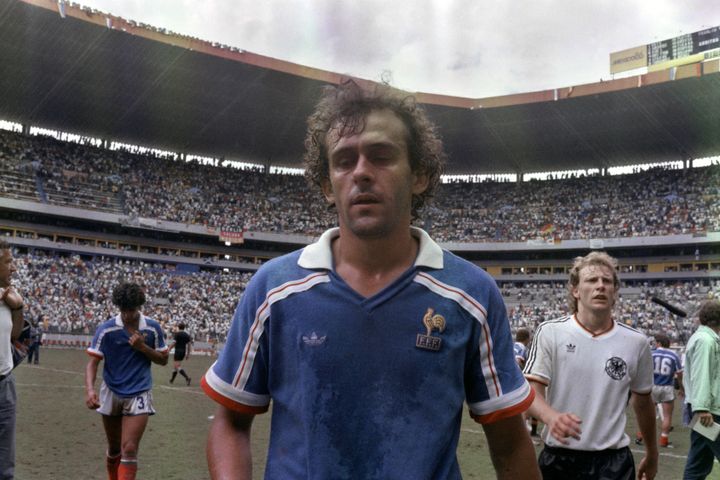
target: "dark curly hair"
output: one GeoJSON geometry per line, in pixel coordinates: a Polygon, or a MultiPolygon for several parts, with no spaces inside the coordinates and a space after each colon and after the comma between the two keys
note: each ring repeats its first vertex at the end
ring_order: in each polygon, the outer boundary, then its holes
{"type": "Polygon", "coordinates": [[[113,290],[112,299],[113,304],[118,307],[122,311],[133,310],[138,308],[146,302],[146,297],[144,291],[141,286],[135,283],[122,283],[113,290]]]}
{"type": "Polygon", "coordinates": [[[428,119],[424,110],[416,102],[414,97],[384,84],[365,89],[351,79],[336,86],[328,86],[324,88],[323,94],[314,111],[307,120],[308,126],[305,142],[306,151],[304,158],[306,180],[322,191],[323,183],[329,179],[329,164],[326,140],[328,133],[335,129],[340,137],[358,134],[364,130],[366,118],[371,112],[381,110],[391,110],[404,124],[408,132],[407,144],[410,166],[413,173],[428,176],[428,185],[425,191],[412,197],[412,218],[417,219],[422,208],[433,195],[440,182],[446,159],[441,139],[436,126],[428,119]]]}

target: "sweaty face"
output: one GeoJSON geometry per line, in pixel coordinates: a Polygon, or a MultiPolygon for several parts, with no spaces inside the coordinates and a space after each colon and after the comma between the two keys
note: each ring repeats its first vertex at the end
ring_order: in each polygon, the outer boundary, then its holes
{"type": "Polygon", "coordinates": [[[612,270],[608,267],[603,265],[590,265],[581,269],[579,273],[579,282],[572,292],[573,296],[578,300],[578,311],[611,312],[617,293],[614,283],[614,278],[612,270]]]}
{"type": "Polygon", "coordinates": [[[329,161],[329,178],[322,187],[328,201],[335,204],[341,229],[360,237],[371,238],[380,238],[400,229],[407,229],[411,220],[412,195],[422,193],[427,187],[427,176],[413,174],[410,166],[407,144],[408,132],[403,122],[389,109],[370,112],[365,120],[365,127],[362,132],[339,138],[335,130],[331,130],[326,138],[329,161]]]}
{"type": "Polygon", "coordinates": [[[11,276],[16,270],[13,257],[10,249],[4,249],[0,251],[0,288],[8,287],[11,283],[11,276]]]}

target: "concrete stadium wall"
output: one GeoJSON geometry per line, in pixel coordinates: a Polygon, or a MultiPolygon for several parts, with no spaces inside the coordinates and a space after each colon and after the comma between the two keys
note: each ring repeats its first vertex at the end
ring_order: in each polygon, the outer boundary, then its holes
{"type": "MultiPolygon", "coordinates": [[[[90,347],[92,340],[92,335],[71,334],[59,333],[44,333],[42,343],[43,347],[52,348],[86,349],[90,347]]],[[[193,355],[216,356],[216,350],[210,342],[194,342],[191,353],[193,355]]]]}

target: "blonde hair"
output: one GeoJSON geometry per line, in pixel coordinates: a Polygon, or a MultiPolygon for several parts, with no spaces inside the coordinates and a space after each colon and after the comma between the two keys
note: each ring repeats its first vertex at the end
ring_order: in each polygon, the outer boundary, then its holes
{"type": "Polygon", "coordinates": [[[617,296],[619,285],[619,278],[617,273],[618,263],[616,259],[604,252],[595,251],[583,257],[576,257],[573,262],[568,283],[568,303],[571,313],[577,313],[578,309],[578,303],[573,294],[573,290],[579,285],[581,269],[591,266],[603,266],[608,268],[613,273],[613,282],[615,289],[615,293],[617,296]]]}

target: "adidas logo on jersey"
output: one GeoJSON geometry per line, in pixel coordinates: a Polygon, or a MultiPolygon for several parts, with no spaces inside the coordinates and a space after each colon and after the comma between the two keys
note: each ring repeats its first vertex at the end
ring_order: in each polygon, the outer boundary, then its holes
{"type": "Polygon", "coordinates": [[[318,346],[322,344],[323,344],[326,339],[326,336],[318,337],[318,335],[314,331],[308,336],[302,335],[302,339],[305,344],[309,346],[318,346]]]}
{"type": "Polygon", "coordinates": [[[571,343],[566,345],[566,349],[567,353],[575,353],[576,347],[577,346],[571,343]]]}

